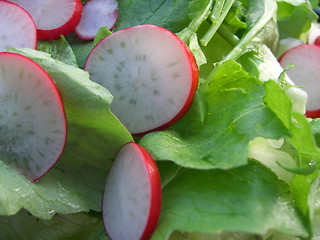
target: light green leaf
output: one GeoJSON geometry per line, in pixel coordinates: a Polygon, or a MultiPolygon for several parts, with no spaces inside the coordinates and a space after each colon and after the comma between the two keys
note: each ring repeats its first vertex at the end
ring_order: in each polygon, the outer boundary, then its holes
{"type": "Polygon", "coordinates": [[[320,118],[315,118],[317,119],[313,119],[310,123],[311,130],[314,135],[315,139],[316,142],[318,147],[320,147],[320,118]]]}
{"type": "Polygon", "coordinates": [[[278,8],[277,12],[278,18],[278,25],[281,39],[288,38],[295,38],[300,39],[306,41],[306,32],[311,28],[311,23],[317,19],[317,15],[313,12],[311,6],[305,1],[290,1],[278,0],[278,8]]]}
{"type": "Polygon", "coordinates": [[[94,43],[93,44],[94,46],[103,39],[113,33],[107,28],[109,27],[105,26],[100,28],[99,29],[94,39],[94,43]]]}
{"type": "Polygon", "coordinates": [[[293,115],[294,120],[291,128],[292,136],[289,141],[294,146],[298,153],[300,157],[300,167],[316,164],[319,166],[320,162],[320,150],[317,146],[314,137],[307,119],[304,115],[294,112],[293,115]]]}
{"type": "Polygon", "coordinates": [[[250,44],[252,44],[253,39],[259,34],[261,34],[261,32],[269,23],[273,21],[276,14],[277,9],[277,5],[275,0],[248,0],[248,6],[249,6],[246,20],[247,26],[246,32],[237,44],[227,56],[222,60],[224,61],[232,59],[235,60],[239,58],[246,50],[250,44]]]}
{"type": "Polygon", "coordinates": [[[290,98],[288,97],[277,83],[273,81],[268,81],[263,84],[265,85],[264,86],[266,91],[266,95],[264,98],[264,100],[266,104],[281,120],[286,127],[286,128],[290,129],[291,125],[291,116],[292,104],[290,98]]]}
{"type": "Polygon", "coordinates": [[[253,139],[258,136],[277,139],[288,134],[287,130],[274,113],[263,103],[263,99],[265,92],[262,84],[257,79],[250,77],[236,62],[230,61],[223,64],[214,77],[209,81],[207,89],[205,89],[204,94],[208,104],[208,110],[204,122],[199,121],[199,114],[192,109],[197,106],[192,106],[189,113],[180,121],[166,131],[150,133],[143,137],[140,144],[146,147],[153,155],[157,160],[170,160],[181,166],[196,168],[230,168],[242,165],[247,163],[248,147],[248,143],[253,139]]]}
{"type": "Polygon", "coordinates": [[[182,39],[184,42],[188,43],[190,38],[195,35],[198,30],[202,24],[209,17],[214,0],[205,0],[207,1],[199,0],[194,0],[189,3],[189,12],[190,10],[189,16],[192,17],[192,21],[182,30],[178,33],[177,34],[181,40],[182,39]],[[201,10],[198,9],[203,9],[201,10]]]}
{"type": "Polygon", "coordinates": [[[303,219],[301,215],[294,205],[288,194],[289,186],[280,180],[269,170],[262,165],[250,161],[247,166],[227,171],[221,170],[211,170],[203,171],[187,169],[183,169],[172,181],[163,188],[163,199],[162,210],[158,225],[151,239],[152,240],[163,240],[168,238],[172,232],[176,230],[180,231],[210,233],[225,232],[239,232],[257,234],[264,234],[271,229],[284,233],[307,237],[309,233],[306,225],[309,223],[303,219]]]}
{"type": "Polygon", "coordinates": [[[297,206],[300,210],[304,217],[308,223],[309,231],[318,226],[312,226],[312,222],[314,218],[317,208],[316,206],[319,202],[319,188],[320,184],[319,171],[317,171],[312,174],[308,175],[296,175],[294,179],[292,180],[291,185],[291,189],[292,196],[297,206]]]}

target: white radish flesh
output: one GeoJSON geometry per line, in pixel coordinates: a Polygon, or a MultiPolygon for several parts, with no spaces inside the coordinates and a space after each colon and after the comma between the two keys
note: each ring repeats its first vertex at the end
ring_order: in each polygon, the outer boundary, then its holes
{"type": "Polygon", "coordinates": [[[24,9],[17,5],[9,2],[1,1],[0,2],[0,52],[6,51],[9,47],[22,48],[27,48],[36,49],[37,43],[37,38],[36,27],[34,22],[29,13],[27,13],[24,9]]]}
{"type": "Polygon", "coordinates": [[[90,79],[106,87],[113,95],[114,99],[110,107],[113,112],[128,129],[132,134],[140,134],[153,130],[167,127],[180,119],[188,110],[192,102],[198,83],[198,69],[192,54],[185,44],[174,34],[163,28],[151,25],[141,25],[119,31],[110,35],[98,43],[89,55],[84,68],[90,73],[90,79]]]}
{"type": "Polygon", "coordinates": [[[144,240],[149,238],[156,226],[160,214],[161,206],[161,185],[159,171],[151,155],[142,147],[135,143],[129,143],[124,145],[118,154],[111,169],[105,186],[102,204],[103,219],[106,230],[110,238],[116,240],[144,240]]]}
{"type": "Polygon", "coordinates": [[[316,45],[320,46],[320,38],[319,40],[320,34],[320,26],[317,22],[317,24],[313,23],[311,28],[308,34],[308,36],[307,43],[312,45],[316,45]]]}
{"type": "Polygon", "coordinates": [[[9,0],[9,1],[17,4],[24,8],[32,17],[36,25],[37,29],[38,39],[43,40],[50,40],[59,39],[61,35],[67,35],[71,33],[79,23],[82,11],[82,5],[81,0],[31,0],[9,0]]]}
{"type": "Polygon", "coordinates": [[[84,5],[82,15],[80,21],[75,30],[76,35],[80,38],[84,40],[92,40],[95,36],[98,31],[101,27],[107,26],[108,29],[112,29],[116,22],[118,14],[118,4],[117,0],[88,0],[84,5]]]}
{"type": "Polygon", "coordinates": [[[306,115],[313,118],[320,117],[320,96],[319,92],[320,86],[319,67],[320,61],[320,47],[314,45],[310,45],[305,44],[292,48],[286,52],[280,57],[279,62],[283,68],[287,67],[289,64],[293,64],[295,67],[290,69],[286,72],[288,75],[296,85],[305,87],[302,89],[305,90],[308,95],[306,106],[306,115]]]}
{"type": "Polygon", "coordinates": [[[24,175],[29,181],[36,181],[48,172],[57,161],[62,153],[65,145],[67,132],[66,118],[60,95],[55,85],[49,76],[38,64],[23,56],[14,53],[2,52],[0,56],[0,156],[1,160],[14,168],[24,175]]]}

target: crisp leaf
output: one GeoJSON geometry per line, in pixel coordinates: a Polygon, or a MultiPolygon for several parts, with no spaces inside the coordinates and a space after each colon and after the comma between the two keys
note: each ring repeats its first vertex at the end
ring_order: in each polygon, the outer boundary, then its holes
{"type": "Polygon", "coordinates": [[[75,55],[79,66],[81,68],[83,68],[87,58],[90,52],[93,48],[94,46],[93,41],[87,41],[79,39],[73,32],[66,37],[66,39],[69,43],[70,44],[75,55]]]}
{"type": "Polygon", "coordinates": [[[293,37],[291,38],[297,38],[302,40],[306,40],[306,32],[311,28],[311,23],[317,19],[317,15],[313,12],[311,7],[308,5],[307,1],[294,1],[278,0],[278,8],[277,12],[278,20],[278,25],[281,39],[293,37]]]}
{"type": "Polygon", "coordinates": [[[208,84],[207,89],[203,92],[208,104],[208,110],[204,122],[199,121],[197,116],[193,116],[196,112],[191,108],[190,112],[179,122],[166,131],[149,133],[139,142],[151,152],[156,159],[161,160],[170,160],[182,166],[196,168],[230,168],[242,165],[247,163],[248,149],[248,143],[253,139],[258,136],[277,139],[288,134],[287,130],[282,123],[272,111],[263,103],[263,99],[265,92],[262,84],[255,79],[249,76],[239,65],[232,61],[225,62],[208,84]]]}
{"type": "Polygon", "coordinates": [[[190,20],[188,16],[188,12],[189,0],[166,0],[162,1],[140,0],[118,0],[119,8],[117,21],[113,29],[115,31],[125,28],[137,25],[144,24],[152,24],[164,27],[174,32],[180,31],[188,24],[190,20]]]}
{"type": "Polygon", "coordinates": [[[73,66],[78,67],[78,65],[76,57],[73,52],[73,50],[70,45],[64,37],[62,35],[61,39],[57,40],[49,41],[39,41],[38,43],[37,50],[39,50],[47,53],[51,55],[51,57],[55,59],[63,62],[69,65],[73,66]]]}
{"type": "Polygon", "coordinates": [[[277,83],[273,81],[268,81],[263,84],[265,85],[264,86],[266,91],[266,95],[264,98],[264,100],[267,105],[279,118],[288,129],[291,127],[291,116],[292,104],[290,98],[288,97],[277,83]]]}
{"type": "MultiPolygon", "coordinates": [[[[248,0],[248,11],[246,21],[247,26],[246,33],[242,36],[240,40],[237,44],[232,50],[222,61],[230,60],[230,59],[234,60],[238,59],[241,55],[247,51],[248,47],[254,42],[253,39],[257,37],[266,27],[269,23],[273,21],[276,14],[277,9],[277,5],[275,0],[248,0]]],[[[259,37],[261,42],[265,41],[259,37]]],[[[267,36],[270,34],[265,34],[263,35],[267,36]]]]}
{"type": "Polygon", "coordinates": [[[227,171],[221,170],[211,170],[203,171],[187,169],[183,169],[174,179],[163,188],[163,202],[161,215],[156,229],[151,239],[154,240],[167,239],[173,231],[178,230],[178,231],[212,233],[221,232],[240,232],[256,234],[263,234],[272,229],[284,233],[307,237],[309,233],[306,225],[309,223],[303,219],[300,213],[295,207],[288,194],[289,186],[283,182],[278,180],[276,176],[269,170],[262,165],[252,162],[246,166],[227,171]]]}
{"type": "Polygon", "coordinates": [[[320,147],[320,118],[315,118],[317,119],[313,119],[310,123],[310,126],[313,134],[314,134],[316,142],[318,147],[320,147]]]}
{"type": "MultiPolygon", "coordinates": [[[[93,213],[87,214],[83,213],[67,215],[58,215],[49,220],[40,220],[32,216],[25,211],[22,211],[14,216],[9,217],[1,216],[0,219],[0,239],[21,240],[63,240],[67,239],[88,240],[97,240],[100,238],[96,238],[96,233],[102,225],[103,228],[102,220],[100,214],[93,213]]],[[[109,240],[106,236],[103,240],[109,240]]]]}
{"type": "Polygon", "coordinates": [[[307,119],[304,115],[297,113],[293,113],[293,119],[294,117],[293,123],[291,128],[292,136],[289,141],[294,146],[298,153],[300,157],[300,167],[316,164],[319,166],[320,162],[320,150],[317,146],[314,137],[307,119]]]}
{"type": "Polygon", "coordinates": [[[113,33],[107,28],[109,27],[105,26],[100,28],[99,29],[94,39],[94,43],[93,44],[94,46],[103,39],[113,33]]]}
{"type": "Polygon", "coordinates": [[[309,227],[309,231],[312,231],[312,222],[314,218],[315,212],[317,209],[317,205],[319,201],[319,179],[320,181],[319,175],[319,171],[317,171],[312,174],[308,175],[296,175],[294,179],[292,180],[291,185],[291,189],[292,196],[297,206],[300,210],[304,217],[308,223],[309,227]]]}

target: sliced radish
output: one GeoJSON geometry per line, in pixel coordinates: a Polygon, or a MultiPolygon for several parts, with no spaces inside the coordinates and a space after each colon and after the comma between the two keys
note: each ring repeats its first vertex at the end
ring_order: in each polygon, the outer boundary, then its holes
{"type": "Polygon", "coordinates": [[[110,35],[98,43],[89,55],[84,68],[90,73],[90,79],[106,87],[113,95],[114,99],[110,107],[113,112],[132,134],[140,134],[153,130],[167,127],[180,119],[188,110],[193,100],[198,83],[198,69],[194,58],[191,52],[185,44],[175,35],[166,29],[152,25],[141,25],[124,29],[110,35]]]}
{"type": "Polygon", "coordinates": [[[29,48],[36,49],[37,45],[37,37],[35,24],[29,13],[19,6],[15,4],[3,1],[0,1],[0,52],[6,51],[8,47],[23,48],[29,48]]]}
{"type": "Polygon", "coordinates": [[[106,230],[110,238],[115,240],[119,239],[138,240],[144,240],[149,238],[156,226],[161,210],[161,185],[159,172],[156,164],[151,155],[142,147],[135,143],[131,142],[123,146],[117,155],[113,165],[109,173],[107,181],[105,186],[102,204],[103,219],[106,230]]]}
{"type": "Polygon", "coordinates": [[[79,23],[82,11],[82,4],[81,0],[31,0],[7,0],[17,4],[24,8],[32,16],[37,28],[38,40],[50,40],[59,39],[61,35],[65,36],[73,32],[78,23],[79,23]]]}
{"type": "Polygon", "coordinates": [[[291,49],[286,52],[280,57],[279,61],[282,67],[285,67],[292,63],[296,68],[291,68],[286,72],[295,84],[299,86],[303,86],[308,95],[308,99],[306,105],[306,116],[308,117],[315,118],[320,117],[320,93],[319,95],[320,85],[319,69],[320,61],[320,47],[314,45],[310,45],[304,44],[291,49]]]}
{"type": "Polygon", "coordinates": [[[63,151],[65,145],[67,129],[65,113],[59,93],[55,85],[47,73],[35,62],[21,55],[7,52],[1,52],[0,57],[0,159],[20,172],[30,181],[36,181],[48,172],[51,167],[56,163],[63,151]]]}
{"type": "Polygon", "coordinates": [[[118,14],[118,4],[117,0],[88,0],[84,5],[82,15],[80,21],[75,30],[76,35],[81,39],[86,40],[92,40],[95,36],[98,31],[101,27],[107,26],[110,31],[113,27],[116,22],[118,14]]]}

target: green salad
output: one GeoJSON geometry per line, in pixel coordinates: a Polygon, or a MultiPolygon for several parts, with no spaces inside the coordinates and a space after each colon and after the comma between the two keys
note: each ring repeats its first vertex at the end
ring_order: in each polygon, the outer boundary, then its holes
{"type": "Polygon", "coordinates": [[[113,97],[107,89],[90,80],[89,73],[83,70],[86,58],[97,42],[112,33],[104,27],[99,30],[94,41],[79,40],[74,33],[50,42],[38,41],[38,50],[9,48],[8,52],[15,52],[29,57],[45,69],[57,85],[64,104],[68,125],[68,136],[65,149],[58,163],[39,182],[31,183],[0,160],[0,239],[49,240],[107,240],[101,213],[101,201],[106,180],[116,154],[124,144],[134,141],[147,149],[154,156],[160,172],[162,187],[162,206],[160,218],[151,239],[156,240],[217,240],[247,240],[260,239],[269,240],[320,239],[320,119],[309,119],[304,115],[307,96],[300,86],[295,86],[278,63],[277,58],[290,39],[306,42],[309,30],[318,17],[312,9],[318,7],[318,1],[297,0],[118,0],[118,18],[112,32],[136,25],[151,24],[163,27],[175,33],[188,45],[195,57],[200,73],[199,85],[192,106],[184,117],[166,130],[152,132],[142,136],[133,136],[109,109],[113,97]]]}

